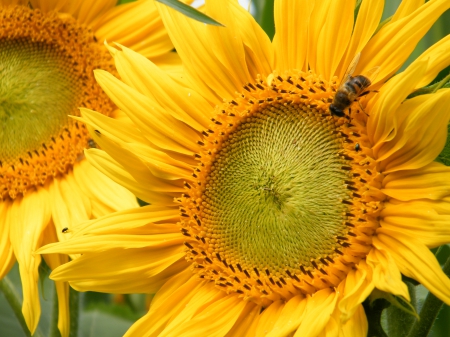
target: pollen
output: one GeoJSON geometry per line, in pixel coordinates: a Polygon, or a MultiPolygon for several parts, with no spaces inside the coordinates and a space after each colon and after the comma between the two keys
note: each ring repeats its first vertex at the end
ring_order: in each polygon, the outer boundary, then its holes
{"type": "Polygon", "coordinates": [[[378,217],[381,202],[379,190],[382,176],[376,169],[376,164],[372,157],[365,125],[367,117],[356,102],[347,116],[338,118],[329,114],[329,107],[336,90],[336,79],[329,83],[309,71],[283,75],[273,74],[266,80],[257,79],[255,83],[248,83],[234,99],[217,107],[217,114],[199,142],[203,150],[195,156],[199,164],[194,171],[195,179],[185,183],[185,192],[181,198],[181,226],[185,241],[187,260],[191,262],[193,270],[202,278],[215,282],[217,288],[229,293],[236,293],[261,305],[266,305],[276,300],[286,300],[299,294],[311,294],[321,289],[337,286],[354,266],[368,254],[371,246],[371,237],[378,226],[378,217]]]}
{"type": "Polygon", "coordinates": [[[82,158],[84,148],[89,147],[90,138],[84,124],[67,117],[71,115],[79,115],[78,108],[84,107],[103,112],[106,116],[113,111],[114,106],[94,80],[93,69],[100,68],[115,72],[113,62],[102,45],[97,42],[95,36],[88,28],[78,25],[75,19],[52,12],[45,13],[22,6],[1,6],[0,11],[2,26],[0,33],[0,131],[0,199],[15,198],[38,186],[44,185],[54,178],[67,173],[76,162],[82,158]]]}

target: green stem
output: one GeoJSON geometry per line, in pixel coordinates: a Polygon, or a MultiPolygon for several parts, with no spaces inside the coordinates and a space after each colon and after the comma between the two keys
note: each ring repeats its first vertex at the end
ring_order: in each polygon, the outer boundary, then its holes
{"type": "MultiPolygon", "coordinates": [[[[438,314],[444,303],[430,292],[427,296],[424,302],[422,309],[420,313],[420,320],[416,320],[414,324],[408,337],[418,337],[427,336],[430,331],[432,326],[435,321],[438,314]]],[[[450,276],[450,256],[446,262],[443,268],[444,273],[448,276],[450,276]]]]}
{"type": "Polygon", "coordinates": [[[0,282],[0,288],[13,311],[15,315],[21,326],[24,333],[27,337],[31,337],[31,334],[26,323],[22,313],[22,307],[20,301],[20,296],[17,292],[14,286],[6,275],[0,282]]]}
{"type": "Polygon", "coordinates": [[[79,320],[80,302],[79,293],[70,287],[69,294],[69,299],[70,321],[70,330],[69,337],[77,337],[78,335],[79,320]]]}
{"type": "Polygon", "coordinates": [[[49,337],[61,337],[60,333],[58,329],[58,319],[59,315],[58,314],[59,310],[58,305],[58,297],[55,288],[55,292],[53,297],[52,310],[50,320],[50,326],[49,337]]]}
{"type": "Polygon", "coordinates": [[[371,304],[367,299],[363,304],[364,308],[368,321],[369,328],[367,336],[370,337],[388,337],[384,331],[381,325],[381,316],[384,309],[390,306],[389,302],[383,299],[378,299],[371,304]]]}

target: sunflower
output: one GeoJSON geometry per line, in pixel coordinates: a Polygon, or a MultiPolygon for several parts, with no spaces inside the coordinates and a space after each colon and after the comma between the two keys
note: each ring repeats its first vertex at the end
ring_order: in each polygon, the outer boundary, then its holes
{"type": "Polygon", "coordinates": [[[450,304],[450,282],[429,249],[450,242],[450,230],[446,222],[450,213],[450,168],[433,161],[444,147],[450,114],[450,89],[444,89],[407,99],[410,94],[429,83],[450,63],[449,35],[427,50],[403,72],[396,74],[419,40],[450,5],[450,1],[403,2],[391,20],[379,28],[384,2],[364,0],[354,21],[355,1],[275,1],[276,34],[272,43],[250,15],[234,1],[213,0],[206,3],[205,12],[227,28],[205,26],[161,5],[157,6],[183,64],[183,83],[177,83],[164,71],[144,57],[124,47],[110,47],[121,81],[106,71],[96,71],[96,80],[132,122],[125,126],[91,110],[82,108],[82,119],[103,150],[91,149],[85,153],[92,164],[152,205],[115,213],[79,225],[69,241],[44,246],[38,253],[83,254],[78,258],[52,271],[53,280],[70,282],[74,289],[124,293],[156,293],[148,313],[131,327],[126,336],[366,336],[368,325],[362,302],[376,289],[410,300],[402,274],[420,282],[445,303],[450,304]],[[335,97],[349,86],[357,93],[336,113],[330,113],[330,104],[343,106],[335,97]],[[366,93],[358,90],[357,74],[372,82],[366,93]]]}
{"type": "MultiPolygon", "coordinates": [[[[115,211],[137,206],[136,198],[131,193],[96,170],[85,158],[83,152],[85,148],[97,146],[83,123],[70,119],[67,115],[79,115],[78,106],[94,109],[105,115],[124,119],[111,101],[95,81],[93,70],[99,68],[115,71],[114,62],[103,43],[107,39],[131,47],[166,69],[177,62],[171,51],[173,46],[163,25],[153,1],[141,1],[115,7],[117,0],[87,1],[0,1],[1,28],[0,33],[0,145],[0,232],[0,279],[6,275],[17,259],[23,287],[23,315],[31,332],[35,331],[40,315],[38,288],[38,268],[42,258],[32,253],[43,244],[68,239],[77,223],[115,211]]],[[[68,285],[58,281],[56,285],[59,298],[59,326],[62,336],[67,336],[69,323],[66,306],[68,301],[68,285]]],[[[62,255],[43,256],[52,269],[67,261],[67,257],[62,255]]]]}

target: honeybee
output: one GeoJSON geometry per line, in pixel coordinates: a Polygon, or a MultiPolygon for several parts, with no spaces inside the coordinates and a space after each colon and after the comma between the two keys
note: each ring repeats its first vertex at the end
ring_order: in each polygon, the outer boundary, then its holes
{"type": "Polygon", "coordinates": [[[360,58],[360,53],[358,53],[351,62],[344,76],[334,97],[333,102],[329,107],[330,113],[336,116],[341,117],[345,116],[344,111],[346,109],[355,101],[360,97],[367,95],[371,91],[365,91],[372,83],[379,71],[379,65],[371,69],[364,75],[357,75],[353,77],[352,75],[355,70],[360,58]]]}

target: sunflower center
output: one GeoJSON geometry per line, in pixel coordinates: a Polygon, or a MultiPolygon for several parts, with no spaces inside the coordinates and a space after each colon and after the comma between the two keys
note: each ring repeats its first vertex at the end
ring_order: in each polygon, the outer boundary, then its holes
{"type": "Polygon", "coordinates": [[[245,91],[240,96],[218,108],[218,114],[209,130],[204,131],[204,139],[198,142],[205,149],[196,156],[200,162],[193,175],[194,180],[185,183],[186,192],[181,199],[182,232],[186,237],[187,257],[200,277],[214,281],[218,287],[228,292],[234,291],[263,305],[278,299],[287,299],[300,293],[312,293],[320,289],[337,286],[345,277],[354,264],[363,259],[370,249],[371,237],[377,225],[378,199],[371,194],[370,186],[377,184],[376,164],[365,155],[369,144],[365,132],[364,114],[354,105],[352,114],[356,117],[336,118],[330,115],[328,107],[336,90],[336,81],[329,83],[310,73],[300,73],[284,77],[272,75],[266,80],[244,86],[245,91]]]}
{"type": "Polygon", "coordinates": [[[30,149],[38,148],[44,140],[48,140],[59,133],[61,125],[67,126],[68,122],[67,112],[75,109],[79,94],[79,83],[72,76],[71,70],[67,63],[52,46],[44,43],[33,42],[28,39],[0,40],[0,75],[2,79],[0,83],[0,119],[3,131],[0,135],[0,143],[7,145],[2,147],[1,151],[2,162],[13,162],[17,157],[25,154],[30,149]]]}
{"type": "Polygon", "coordinates": [[[350,177],[349,172],[341,169],[346,161],[334,155],[342,149],[340,137],[333,133],[334,122],[310,117],[305,106],[287,105],[272,105],[272,106],[241,120],[239,124],[223,143],[211,167],[203,197],[211,214],[205,223],[211,236],[217,237],[216,248],[227,261],[239,261],[243,268],[264,270],[268,268],[271,273],[284,272],[285,268],[295,269],[300,265],[310,266],[312,259],[333,255],[336,247],[336,237],[345,235],[347,228],[342,221],[342,213],[348,208],[341,201],[347,197],[348,190],[341,188],[350,177]]]}
{"type": "Polygon", "coordinates": [[[90,136],[82,123],[70,119],[67,115],[79,115],[78,107],[88,107],[109,114],[113,108],[112,104],[96,83],[92,71],[97,68],[113,70],[112,60],[96,41],[94,35],[86,28],[78,25],[74,18],[61,17],[54,13],[43,14],[39,11],[22,6],[1,6],[0,13],[3,28],[0,33],[0,141],[2,145],[0,149],[0,198],[14,198],[30,189],[47,183],[51,178],[65,174],[80,157],[84,148],[88,146],[90,136]]]}

